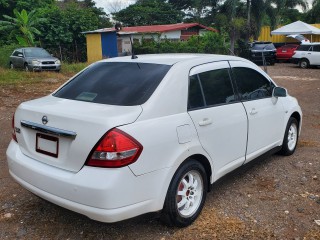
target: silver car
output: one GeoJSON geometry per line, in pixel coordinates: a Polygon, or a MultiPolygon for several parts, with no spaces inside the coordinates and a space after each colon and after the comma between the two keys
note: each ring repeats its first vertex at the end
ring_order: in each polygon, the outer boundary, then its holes
{"type": "Polygon", "coordinates": [[[11,55],[9,64],[11,69],[18,68],[23,68],[27,71],[44,71],[42,70],[51,71],[55,71],[59,72],[61,68],[61,63],[59,59],[52,56],[44,49],[43,48],[31,47],[25,47],[27,48],[23,48],[15,49],[11,55]]]}

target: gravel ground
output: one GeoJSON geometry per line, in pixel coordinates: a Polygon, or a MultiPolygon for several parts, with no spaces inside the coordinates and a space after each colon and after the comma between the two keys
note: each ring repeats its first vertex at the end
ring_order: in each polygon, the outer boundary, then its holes
{"type": "Polygon", "coordinates": [[[215,184],[212,190],[207,196],[206,204],[198,220],[191,226],[183,229],[169,228],[161,224],[158,214],[148,214],[118,223],[110,224],[100,223],[52,204],[33,195],[15,183],[9,175],[6,161],[5,152],[11,137],[11,117],[16,107],[20,102],[48,94],[63,82],[62,80],[46,79],[36,85],[27,83],[19,86],[3,86],[0,90],[0,193],[0,239],[162,239],[299,239],[320,239],[320,227],[315,220],[320,220],[320,86],[320,69],[301,69],[292,64],[277,64],[268,68],[268,72],[279,85],[286,87],[291,95],[297,97],[303,110],[303,125],[302,132],[296,152],[293,156],[285,157],[275,155],[263,160],[255,161],[226,176],[215,184]]]}

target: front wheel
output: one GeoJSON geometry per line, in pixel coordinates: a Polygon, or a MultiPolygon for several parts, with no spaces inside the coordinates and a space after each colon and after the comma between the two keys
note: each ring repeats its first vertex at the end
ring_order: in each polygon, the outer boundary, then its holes
{"type": "Polygon", "coordinates": [[[298,122],[295,118],[291,117],[288,122],[283,142],[282,148],[279,153],[283,155],[288,156],[293,154],[296,148],[298,141],[298,122]]]}
{"type": "Polygon", "coordinates": [[[14,66],[12,62],[11,61],[9,65],[10,69],[14,69],[14,66]]]}
{"type": "Polygon", "coordinates": [[[172,180],[169,187],[166,198],[162,214],[162,219],[167,225],[171,226],[184,227],[189,225],[197,218],[201,211],[204,205],[207,191],[208,187],[207,176],[204,167],[198,162],[194,160],[187,160],[183,165],[179,167],[172,180]]]}
{"type": "Polygon", "coordinates": [[[25,63],[24,66],[25,71],[28,72],[29,71],[29,67],[27,63],[25,63]]]}

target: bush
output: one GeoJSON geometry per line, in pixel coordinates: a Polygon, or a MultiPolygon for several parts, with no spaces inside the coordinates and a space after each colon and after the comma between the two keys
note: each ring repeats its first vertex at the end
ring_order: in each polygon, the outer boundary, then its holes
{"type": "Polygon", "coordinates": [[[14,49],[19,48],[20,46],[16,44],[13,44],[9,45],[5,45],[0,48],[0,67],[7,68],[9,68],[9,58],[12,53],[14,49]]]}
{"type": "Polygon", "coordinates": [[[141,44],[135,42],[134,46],[135,54],[141,54],[164,53],[201,53],[224,54],[228,54],[228,47],[225,43],[223,38],[220,34],[213,32],[207,32],[201,36],[193,36],[187,41],[171,41],[167,39],[163,39],[159,41],[152,39],[142,39],[141,44]]]}

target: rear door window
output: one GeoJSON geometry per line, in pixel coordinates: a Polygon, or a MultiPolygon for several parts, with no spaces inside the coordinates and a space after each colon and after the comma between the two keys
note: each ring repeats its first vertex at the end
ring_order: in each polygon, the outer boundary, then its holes
{"type": "Polygon", "coordinates": [[[228,68],[220,69],[202,72],[201,73],[190,76],[188,107],[189,110],[193,110],[199,108],[207,107],[226,104],[236,101],[236,98],[231,81],[228,68]]]}
{"type": "Polygon", "coordinates": [[[147,101],[169,70],[171,65],[154,64],[146,63],[110,62],[100,62],[91,66],[64,86],[54,94],[55,97],[83,101],[112,105],[131,106],[143,104],[147,101]]]}
{"type": "Polygon", "coordinates": [[[304,44],[300,45],[297,49],[297,51],[309,51],[310,47],[310,45],[302,45],[304,44]]]}

